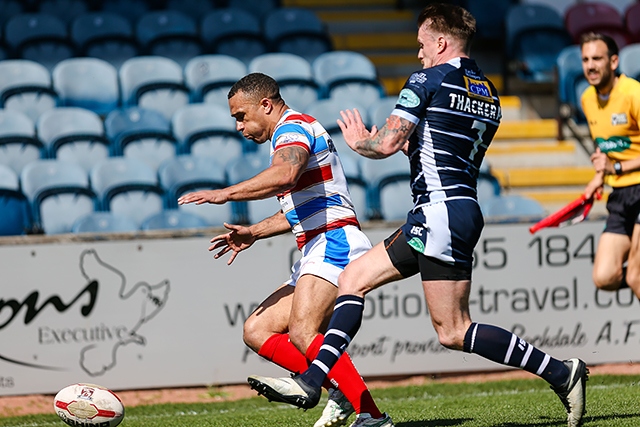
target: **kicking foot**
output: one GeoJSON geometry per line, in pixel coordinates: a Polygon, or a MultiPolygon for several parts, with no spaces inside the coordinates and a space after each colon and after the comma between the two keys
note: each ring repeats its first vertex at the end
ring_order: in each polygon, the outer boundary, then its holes
{"type": "Polygon", "coordinates": [[[306,410],[314,407],[318,404],[321,394],[321,389],[312,387],[305,382],[298,376],[291,378],[275,378],[253,375],[248,378],[248,382],[251,388],[255,390],[260,394],[265,396],[270,401],[274,401],[286,403],[306,410]]]}
{"type": "Polygon", "coordinates": [[[569,378],[565,384],[557,388],[551,387],[558,396],[565,407],[568,415],[568,427],[578,427],[582,425],[582,418],[586,411],[586,383],[589,371],[583,361],[575,358],[564,361],[570,372],[569,378]]]}

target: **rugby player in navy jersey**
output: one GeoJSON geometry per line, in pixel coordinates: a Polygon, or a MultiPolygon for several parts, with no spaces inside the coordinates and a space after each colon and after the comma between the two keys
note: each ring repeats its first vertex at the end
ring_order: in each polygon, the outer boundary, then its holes
{"type": "Polygon", "coordinates": [[[367,293],[385,284],[420,274],[431,320],[441,344],[447,348],[477,354],[497,363],[523,369],[546,380],[565,406],[570,427],[581,426],[585,408],[585,390],[588,371],[584,362],[578,359],[558,360],[536,348],[521,338],[500,327],[472,322],[469,311],[473,251],[479,239],[484,223],[476,192],[478,171],[486,151],[499,126],[501,115],[499,99],[495,88],[469,56],[471,40],[475,32],[475,18],[463,8],[446,4],[431,4],[423,9],[418,18],[418,56],[424,68],[409,77],[387,122],[379,131],[366,129],[357,110],[342,111],[338,122],[348,145],[359,154],[374,159],[385,158],[402,150],[408,155],[411,171],[411,185],[414,207],[408,214],[406,223],[384,241],[347,266],[339,278],[339,291],[334,311],[320,351],[308,370],[293,378],[248,377],[251,386],[269,398],[309,409],[318,403],[321,383],[360,328],[367,293]]]}

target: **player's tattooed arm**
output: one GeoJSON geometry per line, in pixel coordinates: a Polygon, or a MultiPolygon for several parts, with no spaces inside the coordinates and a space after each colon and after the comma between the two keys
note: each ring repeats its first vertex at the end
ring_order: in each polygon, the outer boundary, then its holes
{"type": "Polygon", "coordinates": [[[307,151],[299,147],[295,146],[285,147],[276,151],[275,156],[283,162],[287,163],[294,167],[298,167],[306,165],[308,160],[309,156],[307,151]]]}

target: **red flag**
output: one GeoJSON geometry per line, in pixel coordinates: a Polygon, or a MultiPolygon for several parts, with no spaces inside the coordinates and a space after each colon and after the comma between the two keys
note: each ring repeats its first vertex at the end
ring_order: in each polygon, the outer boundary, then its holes
{"type": "MultiPolygon", "coordinates": [[[[543,228],[554,227],[562,227],[579,223],[585,219],[591,210],[594,200],[593,196],[587,200],[583,194],[581,196],[556,212],[544,218],[537,223],[530,227],[529,231],[532,235],[537,231],[543,228]]],[[[598,194],[595,194],[598,200],[602,197],[598,194]]]]}

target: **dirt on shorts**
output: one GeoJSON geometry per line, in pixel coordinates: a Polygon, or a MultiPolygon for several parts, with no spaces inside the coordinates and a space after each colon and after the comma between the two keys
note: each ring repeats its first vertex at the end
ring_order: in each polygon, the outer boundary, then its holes
{"type": "MultiPolygon", "coordinates": [[[[156,389],[146,390],[121,390],[116,392],[126,407],[164,403],[199,403],[229,401],[237,400],[256,396],[256,392],[252,390],[246,385],[226,385],[222,386],[156,389]]],[[[451,382],[459,383],[466,382],[481,382],[502,380],[535,378],[532,374],[519,370],[477,373],[412,376],[399,378],[370,379],[366,382],[372,390],[389,387],[451,382]]],[[[53,395],[35,394],[37,395],[5,396],[0,397],[0,417],[15,416],[44,413],[53,413],[53,395]]],[[[626,363],[589,366],[591,375],[604,374],[624,375],[635,374],[640,374],[640,362],[630,362],[626,363]]]]}

